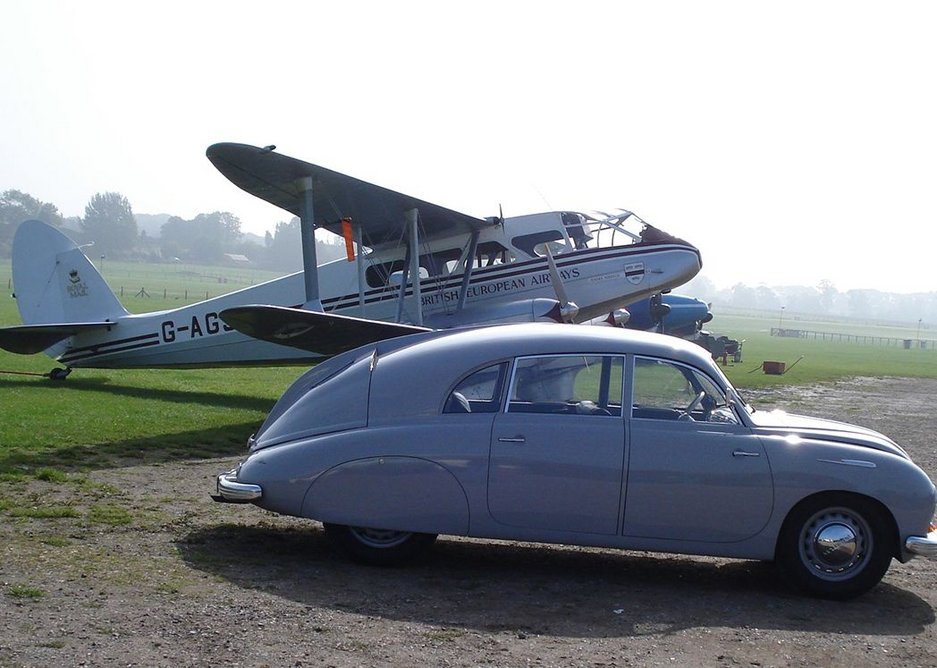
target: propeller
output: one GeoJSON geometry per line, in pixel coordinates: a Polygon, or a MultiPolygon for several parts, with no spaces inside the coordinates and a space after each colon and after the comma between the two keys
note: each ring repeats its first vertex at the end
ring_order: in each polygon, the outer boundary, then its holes
{"type": "Polygon", "coordinates": [[[651,319],[655,324],[655,330],[661,334],[665,333],[664,328],[664,319],[670,312],[671,308],[669,305],[662,302],[662,293],[656,293],[651,297],[649,306],[651,319]]]}
{"type": "Polygon", "coordinates": [[[575,303],[570,301],[559,273],[548,242],[544,244],[545,252],[545,257],[547,261],[551,276],[551,282],[553,286],[559,302],[559,318],[561,322],[569,323],[573,322],[579,311],[579,307],[575,303]]]}
{"type": "Polygon", "coordinates": [[[504,223],[504,217],[502,205],[499,202],[499,216],[495,217],[495,216],[486,217],[486,220],[495,225],[500,225],[503,229],[504,223]]]}

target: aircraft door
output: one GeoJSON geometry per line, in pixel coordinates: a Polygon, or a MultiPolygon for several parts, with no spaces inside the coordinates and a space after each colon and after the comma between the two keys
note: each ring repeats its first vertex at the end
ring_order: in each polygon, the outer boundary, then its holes
{"type": "Polygon", "coordinates": [[[488,508],[494,520],[505,525],[537,529],[607,534],[614,535],[618,531],[625,443],[621,401],[623,358],[611,356],[553,355],[517,359],[506,409],[497,415],[493,426],[489,461],[488,508]]]}

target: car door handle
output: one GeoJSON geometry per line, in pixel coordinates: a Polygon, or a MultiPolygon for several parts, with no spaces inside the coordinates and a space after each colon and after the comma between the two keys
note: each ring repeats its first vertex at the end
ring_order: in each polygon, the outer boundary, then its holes
{"type": "Polygon", "coordinates": [[[525,437],[521,436],[514,437],[499,437],[497,441],[504,443],[525,443],[526,441],[525,437]]]}
{"type": "Polygon", "coordinates": [[[737,449],[732,452],[732,457],[760,457],[760,453],[756,452],[752,452],[746,451],[739,449],[737,449]]]}

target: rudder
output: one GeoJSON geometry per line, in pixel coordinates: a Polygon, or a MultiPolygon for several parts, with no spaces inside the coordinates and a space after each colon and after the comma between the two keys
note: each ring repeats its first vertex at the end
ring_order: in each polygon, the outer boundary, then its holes
{"type": "Polygon", "coordinates": [[[129,314],[98,271],[74,241],[54,227],[37,220],[27,220],[18,227],[13,240],[12,267],[13,281],[18,310],[25,325],[38,324],[112,321],[129,314]]]}

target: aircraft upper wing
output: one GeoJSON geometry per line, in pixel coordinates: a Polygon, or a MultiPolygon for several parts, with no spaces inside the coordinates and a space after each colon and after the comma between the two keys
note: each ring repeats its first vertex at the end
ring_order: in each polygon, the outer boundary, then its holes
{"type": "Polygon", "coordinates": [[[238,187],[297,216],[301,215],[304,198],[303,180],[310,176],[313,180],[315,225],[341,235],[341,219],[346,216],[362,228],[364,245],[374,249],[399,243],[404,222],[404,211],[418,208],[422,228],[421,237],[426,240],[470,232],[495,224],[491,221],[470,216],[275,152],[269,149],[234,143],[219,143],[208,147],[206,155],[218,170],[238,187]]]}
{"type": "Polygon", "coordinates": [[[10,352],[21,354],[34,354],[47,349],[60,341],[82,331],[115,327],[115,322],[87,322],[85,323],[60,323],[25,325],[4,327],[0,328],[0,347],[10,352]]]}

